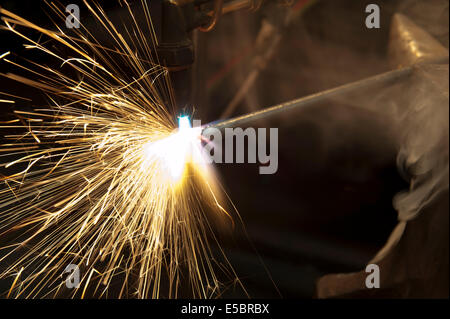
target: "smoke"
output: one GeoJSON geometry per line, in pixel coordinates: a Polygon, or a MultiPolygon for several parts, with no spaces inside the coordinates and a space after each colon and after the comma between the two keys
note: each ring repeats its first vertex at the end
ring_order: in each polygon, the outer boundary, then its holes
{"type": "Polygon", "coordinates": [[[397,160],[399,167],[405,167],[411,178],[411,187],[409,191],[397,195],[394,199],[394,205],[398,211],[400,220],[409,220],[417,216],[423,207],[444,191],[448,191],[449,179],[449,93],[448,84],[449,69],[448,65],[429,65],[418,68],[407,93],[409,106],[406,111],[399,115],[398,122],[403,124],[400,135],[400,148],[397,160]]]}

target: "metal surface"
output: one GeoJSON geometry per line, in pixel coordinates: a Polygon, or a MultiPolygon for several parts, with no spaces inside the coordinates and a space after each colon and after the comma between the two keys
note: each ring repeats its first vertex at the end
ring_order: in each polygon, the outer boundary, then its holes
{"type": "Polygon", "coordinates": [[[392,18],[389,43],[389,57],[393,66],[396,67],[402,67],[429,60],[448,56],[448,51],[440,42],[435,39],[428,33],[404,15],[397,13],[392,18]]]}
{"type": "Polygon", "coordinates": [[[367,289],[366,282],[367,274],[366,269],[351,273],[329,274],[319,279],[317,283],[317,294],[319,298],[425,298],[448,298],[448,269],[449,265],[448,248],[449,237],[448,230],[448,81],[448,50],[423,29],[401,14],[395,14],[392,19],[389,48],[389,57],[394,66],[408,66],[400,70],[412,70],[416,68],[415,76],[405,86],[409,90],[405,113],[400,116],[403,135],[397,161],[401,160],[405,166],[411,181],[409,190],[396,195],[392,201],[398,213],[398,222],[384,246],[368,264],[378,265],[381,276],[378,289],[367,289]],[[443,62],[447,65],[425,65],[431,63],[443,62]]]}

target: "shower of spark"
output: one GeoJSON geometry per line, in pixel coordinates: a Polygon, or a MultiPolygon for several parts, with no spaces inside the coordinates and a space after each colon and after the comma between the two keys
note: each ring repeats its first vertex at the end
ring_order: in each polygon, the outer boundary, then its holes
{"type": "MultiPolygon", "coordinates": [[[[224,254],[214,256],[207,241],[216,239],[208,215],[202,209],[204,205],[214,208],[217,216],[229,216],[220,203],[222,196],[211,168],[199,161],[200,130],[191,127],[188,116],[179,117],[178,129],[172,118],[177,118],[169,107],[174,104],[166,68],[160,67],[151,53],[156,43],[155,37],[146,38],[137,24],[126,27],[133,43],[126,41],[99,6],[84,1],[89,11],[115,42],[115,49],[107,48],[97,41],[88,29],[82,27],[69,36],[60,29],[56,31],[45,29],[4,9],[0,9],[4,28],[23,38],[27,49],[43,52],[50,58],[59,61],[58,67],[54,68],[18,57],[12,52],[0,53],[0,61],[29,74],[25,76],[12,72],[1,75],[44,91],[50,105],[28,110],[15,109],[16,117],[1,126],[15,133],[4,136],[9,142],[0,146],[0,164],[5,171],[14,172],[0,178],[3,187],[0,191],[0,240],[10,239],[11,243],[0,248],[0,276],[13,282],[8,293],[9,298],[55,297],[65,295],[72,297],[136,297],[140,298],[179,297],[181,287],[189,287],[189,296],[207,298],[219,295],[222,286],[214,270],[217,262],[221,271],[239,282],[224,254]],[[78,264],[81,274],[79,287],[68,291],[61,277],[68,264],[78,264]],[[56,49],[55,43],[64,48],[64,55],[56,49]],[[112,285],[118,293],[112,294],[112,285]]],[[[146,2],[142,1],[149,29],[153,30],[146,2]]],[[[53,12],[64,18],[64,12],[53,3],[48,3],[53,12]]],[[[7,96],[10,102],[18,106],[24,97],[7,96]]],[[[122,1],[133,19],[133,13],[127,3],[122,1]]]]}

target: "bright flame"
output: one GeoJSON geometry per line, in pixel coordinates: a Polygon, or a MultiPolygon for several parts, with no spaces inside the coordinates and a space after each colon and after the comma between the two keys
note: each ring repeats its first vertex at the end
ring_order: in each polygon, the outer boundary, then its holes
{"type": "Polygon", "coordinates": [[[198,153],[200,151],[201,141],[200,136],[201,132],[201,128],[192,128],[188,116],[179,117],[179,126],[178,130],[169,136],[154,142],[149,142],[144,145],[144,150],[145,158],[149,161],[157,161],[161,168],[172,183],[180,183],[186,169],[188,163],[193,163],[194,154],[198,153]]]}
{"type": "Polygon", "coordinates": [[[186,131],[192,128],[190,122],[189,117],[187,116],[180,116],[178,122],[179,126],[179,130],[182,131],[186,131]]]}

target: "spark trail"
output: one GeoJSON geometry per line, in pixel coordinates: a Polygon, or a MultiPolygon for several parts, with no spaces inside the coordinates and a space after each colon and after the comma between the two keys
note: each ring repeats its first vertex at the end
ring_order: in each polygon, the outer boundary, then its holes
{"type": "MultiPolygon", "coordinates": [[[[151,51],[157,46],[155,36],[147,38],[137,24],[127,27],[130,43],[120,34],[99,5],[85,1],[90,13],[115,42],[115,48],[106,48],[83,26],[69,36],[61,30],[51,31],[0,8],[4,28],[24,39],[26,49],[42,52],[59,65],[54,67],[21,58],[12,52],[0,53],[0,62],[19,70],[19,74],[11,72],[1,75],[44,91],[49,104],[30,111],[16,108],[14,118],[0,125],[4,129],[22,132],[5,135],[6,142],[0,147],[0,165],[8,174],[0,177],[0,239],[3,244],[7,238],[14,237],[0,249],[1,278],[14,278],[7,296],[11,298],[57,297],[68,293],[60,274],[69,263],[79,265],[81,272],[80,287],[69,292],[69,297],[136,297],[141,298],[178,297],[180,286],[188,287],[191,297],[208,298],[220,295],[222,285],[215,272],[217,256],[213,254],[208,243],[216,237],[203,206],[213,207],[213,216],[228,216],[222,203],[223,197],[212,169],[197,159],[200,143],[200,129],[190,127],[188,118],[180,117],[178,129],[173,108],[174,102],[167,70],[159,65],[151,51]],[[114,281],[116,294],[112,295],[110,288],[114,281]]],[[[220,253],[222,260],[220,269],[239,282],[225,255],[220,253]]],[[[63,8],[49,2],[53,14],[65,19],[63,8]]],[[[149,30],[153,30],[148,8],[143,0],[142,5],[149,30]]],[[[18,106],[25,97],[9,95],[5,99],[18,106]]],[[[134,20],[133,12],[125,1],[121,2],[134,20]]]]}

